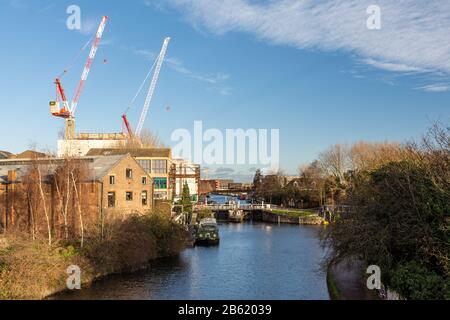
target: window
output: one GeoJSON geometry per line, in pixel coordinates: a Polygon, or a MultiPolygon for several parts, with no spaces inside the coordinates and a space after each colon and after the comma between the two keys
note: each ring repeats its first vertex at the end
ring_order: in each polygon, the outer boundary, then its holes
{"type": "Polygon", "coordinates": [[[126,177],[127,179],[131,179],[133,178],[133,174],[132,169],[126,169],[126,177]]]}
{"type": "Polygon", "coordinates": [[[142,168],[143,168],[146,173],[151,173],[151,160],[138,160],[138,162],[142,168]]]}
{"type": "Polygon", "coordinates": [[[115,207],[115,192],[108,192],[108,207],[110,208],[115,207]]]}
{"type": "Polygon", "coordinates": [[[109,178],[109,183],[110,185],[114,185],[115,183],[115,176],[114,175],[110,175],[109,178]]]}
{"type": "Polygon", "coordinates": [[[167,199],[167,192],[155,192],[154,195],[154,199],[167,199]]]}
{"type": "Polygon", "coordinates": [[[126,201],[132,201],[133,199],[133,192],[129,191],[127,191],[126,194],[126,201]]]}
{"type": "Polygon", "coordinates": [[[148,202],[147,199],[147,191],[142,191],[141,195],[142,205],[146,206],[148,202]]]}
{"type": "Polygon", "coordinates": [[[167,173],[167,160],[153,160],[152,162],[153,166],[152,170],[154,174],[155,173],[167,173]]]}
{"type": "Polygon", "coordinates": [[[145,185],[147,184],[147,177],[142,177],[142,184],[145,185]]]}
{"type": "Polygon", "coordinates": [[[154,179],[153,177],[154,187],[156,189],[167,189],[167,178],[163,177],[155,177],[154,179]]]}

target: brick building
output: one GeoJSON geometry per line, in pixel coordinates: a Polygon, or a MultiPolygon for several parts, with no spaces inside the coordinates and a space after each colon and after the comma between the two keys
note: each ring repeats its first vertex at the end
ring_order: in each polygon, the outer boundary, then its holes
{"type": "Polygon", "coordinates": [[[133,157],[127,154],[123,155],[84,157],[76,158],[68,161],[64,159],[24,159],[0,160],[0,229],[12,227],[21,230],[29,229],[31,219],[39,231],[46,228],[45,216],[43,210],[45,202],[51,225],[56,234],[61,233],[63,206],[67,207],[66,213],[73,233],[78,229],[80,210],[85,227],[93,226],[106,217],[118,217],[133,213],[145,213],[150,211],[153,205],[152,198],[153,192],[151,178],[133,157]],[[65,187],[63,182],[57,183],[63,169],[69,167],[82,173],[72,177],[75,182],[69,189],[61,190],[65,187]],[[38,188],[40,184],[43,188],[44,201],[38,188]],[[41,184],[36,173],[38,168],[40,173],[41,184]]]}
{"type": "Polygon", "coordinates": [[[199,193],[200,195],[204,195],[217,191],[218,187],[218,183],[217,180],[200,180],[199,185],[199,193]]]}
{"type": "Polygon", "coordinates": [[[172,199],[172,190],[174,186],[170,178],[171,154],[171,149],[167,148],[141,148],[137,149],[103,148],[101,149],[91,149],[87,154],[87,156],[97,156],[129,154],[136,159],[145,171],[152,178],[154,186],[154,199],[172,199]]]}

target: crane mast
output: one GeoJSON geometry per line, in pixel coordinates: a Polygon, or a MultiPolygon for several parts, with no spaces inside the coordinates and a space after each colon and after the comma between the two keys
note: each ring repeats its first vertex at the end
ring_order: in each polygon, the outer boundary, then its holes
{"type": "Polygon", "coordinates": [[[166,51],[170,40],[170,36],[164,39],[164,40],[156,65],[154,74],[150,84],[149,90],[147,95],[141,115],[137,126],[135,132],[135,136],[138,137],[140,136],[143,126],[153,95],[157,82],[161,68],[163,62],[165,57],[166,51]]]}

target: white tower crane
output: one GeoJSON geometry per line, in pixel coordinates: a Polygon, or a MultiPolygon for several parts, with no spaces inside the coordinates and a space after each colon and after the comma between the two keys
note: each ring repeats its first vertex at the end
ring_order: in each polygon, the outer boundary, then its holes
{"type": "Polygon", "coordinates": [[[135,136],[138,137],[140,136],[145,120],[152,98],[157,82],[161,68],[163,62],[165,57],[166,51],[171,37],[166,37],[164,40],[163,45],[159,54],[152,80],[151,81],[149,89],[144,105],[138,124],[135,131],[135,136]]]}

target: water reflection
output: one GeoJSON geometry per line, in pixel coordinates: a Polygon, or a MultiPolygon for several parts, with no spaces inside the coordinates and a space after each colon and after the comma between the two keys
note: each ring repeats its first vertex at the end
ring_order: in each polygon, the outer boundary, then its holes
{"type": "Polygon", "coordinates": [[[221,242],[218,247],[202,247],[188,248],[178,257],[154,261],[149,269],[132,274],[112,276],[97,282],[89,288],[74,292],[65,293],[54,297],[60,299],[328,299],[325,275],[317,269],[324,253],[319,245],[317,235],[318,227],[253,223],[220,224],[221,242]]]}

